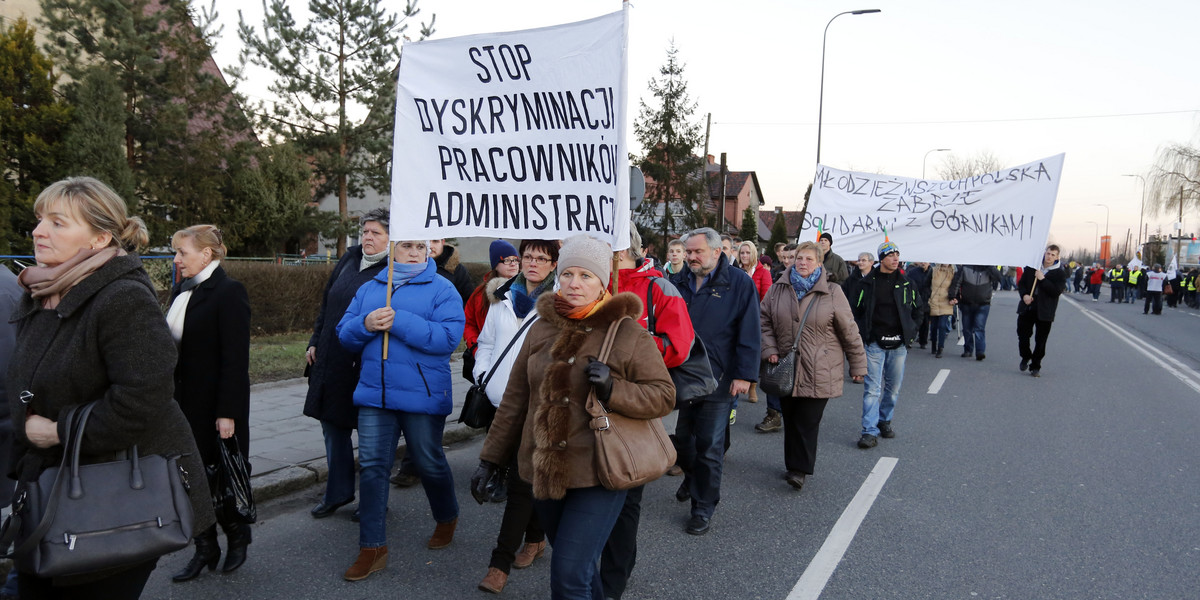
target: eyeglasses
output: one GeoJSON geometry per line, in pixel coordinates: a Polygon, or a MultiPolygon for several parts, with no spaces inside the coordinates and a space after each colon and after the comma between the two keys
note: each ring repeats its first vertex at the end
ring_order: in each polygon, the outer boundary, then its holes
{"type": "Polygon", "coordinates": [[[535,264],[541,266],[546,265],[553,261],[548,257],[536,256],[532,256],[526,255],[521,258],[522,262],[529,264],[535,264]]]}
{"type": "Polygon", "coordinates": [[[500,263],[507,265],[520,265],[521,259],[517,257],[509,257],[501,260],[500,263]]]}

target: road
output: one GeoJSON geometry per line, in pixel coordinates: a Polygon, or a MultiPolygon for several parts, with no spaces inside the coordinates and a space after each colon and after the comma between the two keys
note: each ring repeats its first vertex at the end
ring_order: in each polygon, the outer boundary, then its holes
{"type": "MultiPolygon", "coordinates": [[[[1194,598],[1200,579],[1200,481],[1194,428],[1200,426],[1200,313],[1166,310],[1163,316],[1143,316],[1140,306],[1062,300],[1040,379],[1018,371],[1015,338],[1015,292],[999,292],[992,303],[986,361],[967,360],[948,350],[942,360],[914,348],[910,353],[895,425],[899,436],[865,452],[857,448],[861,387],[847,383],[844,397],[830,401],[825,415],[816,473],[799,493],[782,482],[782,434],[757,434],[752,429],[765,413],[765,404],[742,404],[727,459],[723,498],[709,536],[684,535],[687,509],[672,498],[679,479],[667,477],[650,485],[645,493],[638,565],[625,599],[649,599],[922,598],[1194,598]],[[838,522],[874,470],[885,471],[895,461],[876,497],[866,491],[860,527],[838,522]],[[843,555],[831,550],[839,538],[848,542],[843,555]],[[828,578],[817,576],[821,564],[832,570],[828,578]],[[944,380],[937,393],[929,393],[935,378],[944,380]]],[[[208,573],[187,584],[171,584],[169,574],[184,565],[191,551],[163,558],[143,597],[175,599],[486,598],[475,586],[485,573],[503,507],[475,505],[466,488],[482,442],[478,438],[449,449],[462,511],[454,545],[434,552],[423,546],[434,525],[420,489],[392,490],[389,518],[390,564],[386,570],[356,584],[340,578],[357,553],[357,527],[343,514],[315,522],[306,512],[319,496],[315,489],[264,505],[246,566],[230,576],[208,573]]],[[[540,559],[532,568],[513,572],[504,598],[548,597],[548,562],[540,559]]]]}

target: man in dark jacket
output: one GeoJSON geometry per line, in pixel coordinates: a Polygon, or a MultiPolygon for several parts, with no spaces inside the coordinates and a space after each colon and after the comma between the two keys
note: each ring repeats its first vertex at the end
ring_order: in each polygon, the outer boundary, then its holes
{"type": "Polygon", "coordinates": [[[685,477],[675,496],[680,501],[691,500],[691,517],[686,528],[688,534],[702,535],[708,532],[711,518],[719,501],[727,428],[735,397],[748,392],[751,383],[758,380],[761,338],[757,289],[746,272],[731,267],[721,250],[721,236],[710,227],[692,231],[681,238],[685,244],[688,270],[671,277],[687,305],[695,332],[705,345],[718,386],[714,393],[680,409],[674,439],[685,477]]]}
{"type": "Polygon", "coordinates": [[[458,292],[465,304],[476,286],[466,269],[461,263],[455,247],[446,244],[444,239],[435,239],[429,241],[429,252],[431,257],[435,259],[438,274],[450,281],[458,292]]]}
{"type": "Polygon", "coordinates": [[[986,351],[985,332],[994,286],[1000,282],[1001,277],[999,267],[983,265],[961,265],[957,269],[949,290],[950,297],[958,299],[958,307],[962,315],[962,330],[965,342],[962,357],[970,358],[973,354],[978,362],[984,360],[986,351]]]}
{"type": "Polygon", "coordinates": [[[1051,244],[1045,251],[1041,268],[1026,267],[1018,283],[1018,290],[1023,300],[1018,305],[1017,331],[1021,360],[1019,368],[1023,372],[1028,368],[1032,377],[1039,377],[1048,337],[1056,311],[1059,299],[1066,286],[1066,274],[1059,261],[1059,247],[1051,244]],[[1034,346],[1031,352],[1029,344],[1031,336],[1034,338],[1034,346]]]}
{"type": "Polygon", "coordinates": [[[823,267],[826,273],[827,280],[832,283],[840,284],[846,280],[850,273],[846,263],[842,257],[836,253],[832,251],[832,236],[827,232],[822,232],[818,239],[818,244],[821,248],[823,253],[823,267]]]}
{"type": "MultiPolygon", "coordinates": [[[[927,308],[931,294],[931,268],[929,262],[915,262],[910,264],[905,273],[906,276],[921,295],[923,305],[927,308]]],[[[923,310],[917,320],[917,342],[921,349],[926,349],[928,344],[930,319],[927,310],[923,310]]]]}
{"type": "Polygon", "coordinates": [[[867,275],[853,282],[846,293],[862,338],[867,357],[868,369],[864,382],[862,430],[858,445],[862,450],[877,446],[877,436],[888,438],[895,437],[892,421],[902,382],[907,349],[916,335],[916,320],[923,308],[920,294],[899,268],[900,261],[898,245],[886,240],[878,249],[879,265],[867,275]]]}

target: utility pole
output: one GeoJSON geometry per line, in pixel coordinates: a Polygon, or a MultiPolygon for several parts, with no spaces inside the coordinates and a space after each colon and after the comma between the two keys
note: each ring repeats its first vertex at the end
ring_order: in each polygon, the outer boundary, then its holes
{"type": "Polygon", "coordinates": [[[1179,258],[1180,256],[1182,237],[1183,212],[1184,190],[1181,184],[1179,195],[1179,215],[1178,226],[1179,228],[1176,235],[1176,250],[1175,255],[1177,263],[1183,263],[1179,258]]]}
{"type": "Polygon", "coordinates": [[[702,216],[705,211],[705,206],[709,198],[709,190],[707,172],[711,127],[711,113],[707,113],[704,143],[704,154],[702,162],[701,175],[701,196],[698,200],[698,211],[702,216]]]}
{"type": "Polygon", "coordinates": [[[725,212],[726,190],[728,169],[727,166],[727,154],[722,151],[720,159],[720,175],[721,179],[720,192],[720,214],[718,218],[718,227],[720,233],[725,234],[725,212]]]}

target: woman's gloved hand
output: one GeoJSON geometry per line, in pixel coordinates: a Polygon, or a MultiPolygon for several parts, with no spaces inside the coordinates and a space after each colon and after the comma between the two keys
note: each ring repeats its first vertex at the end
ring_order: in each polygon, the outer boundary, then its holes
{"type": "Polygon", "coordinates": [[[480,505],[487,501],[490,494],[487,488],[488,483],[499,469],[499,466],[489,461],[481,460],[479,465],[475,472],[472,476],[470,482],[470,488],[472,496],[480,505]]]}
{"type": "Polygon", "coordinates": [[[611,375],[611,370],[605,363],[592,359],[585,368],[585,373],[587,374],[589,382],[594,386],[598,397],[601,401],[606,402],[610,399],[613,385],[611,375]]]}

